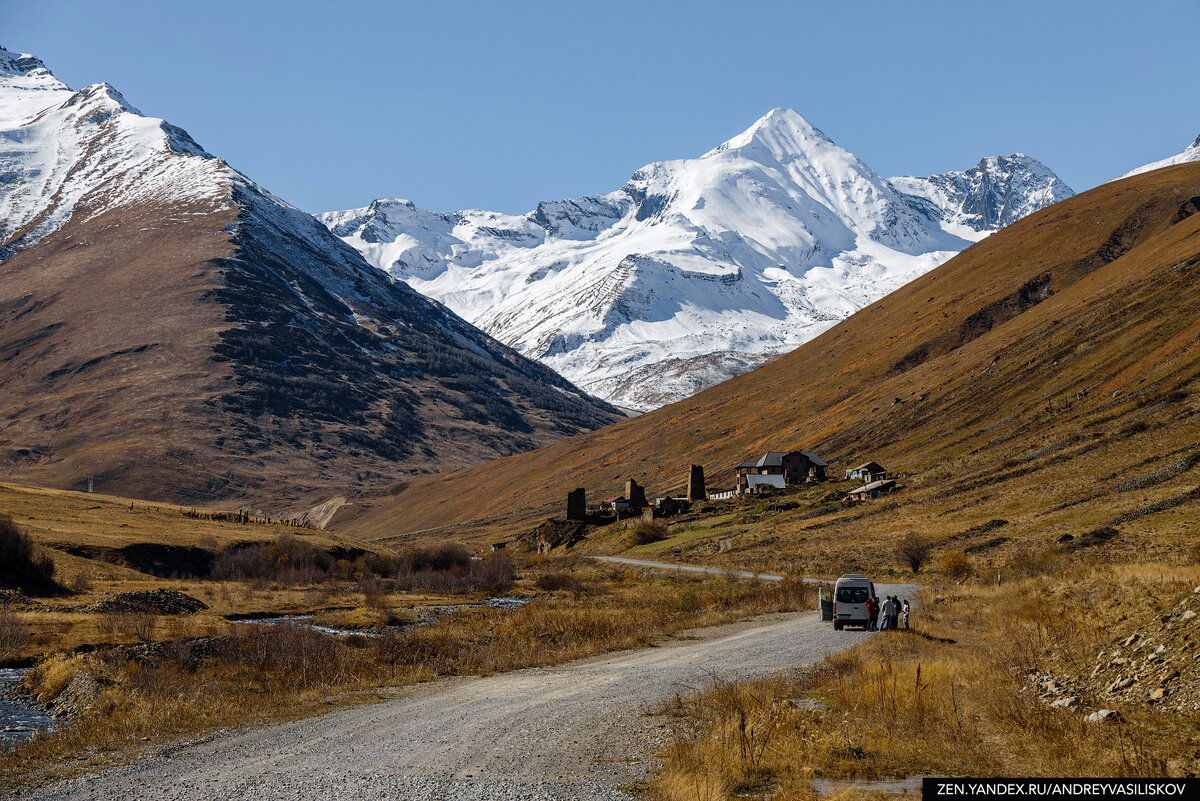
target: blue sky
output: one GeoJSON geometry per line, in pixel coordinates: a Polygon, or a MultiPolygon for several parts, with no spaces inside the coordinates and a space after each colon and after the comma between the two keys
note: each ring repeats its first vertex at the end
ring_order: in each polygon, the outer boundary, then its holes
{"type": "Polygon", "coordinates": [[[26,1],[0,0],[0,45],[36,54],[72,88],[107,80],[143,111],[183,126],[205,147],[289,201],[311,212],[364,205],[376,196],[400,196],[437,211],[473,207],[523,213],[541,201],[617,189],[634,170],[650,161],[698,155],[742,130],[772,107],[791,106],[883,175],[967,168],[983,155],[1021,151],[1043,160],[1079,191],[1133,167],[1181,151],[1200,131],[1200,83],[1195,74],[1196,31],[1200,30],[1200,3],[1148,0],[1135,4],[1108,2],[770,2],[444,3],[211,0],[202,3],[26,1]]]}

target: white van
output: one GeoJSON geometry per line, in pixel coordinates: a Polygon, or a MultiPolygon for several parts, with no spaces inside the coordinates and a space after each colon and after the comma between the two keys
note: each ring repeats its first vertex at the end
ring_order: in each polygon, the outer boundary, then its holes
{"type": "Polygon", "coordinates": [[[869,629],[868,600],[876,595],[873,583],[862,574],[844,574],[835,583],[833,598],[833,621],[835,630],[840,630],[845,626],[861,626],[869,629]]]}

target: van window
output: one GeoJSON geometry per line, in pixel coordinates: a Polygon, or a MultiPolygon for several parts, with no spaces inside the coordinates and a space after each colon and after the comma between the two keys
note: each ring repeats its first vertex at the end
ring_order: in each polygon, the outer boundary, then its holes
{"type": "Polygon", "coordinates": [[[836,600],[840,603],[867,603],[869,596],[867,587],[843,586],[845,587],[838,588],[836,600]]]}

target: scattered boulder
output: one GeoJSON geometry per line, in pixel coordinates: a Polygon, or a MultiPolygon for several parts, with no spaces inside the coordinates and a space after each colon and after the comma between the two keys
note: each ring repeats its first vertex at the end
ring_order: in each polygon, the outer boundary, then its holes
{"type": "Polygon", "coordinates": [[[1194,593],[1185,593],[1171,611],[1150,618],[1136,630],[1114,641],[1109,647],[1097,654],[1094,668],[1083,686],[1072,687],[1083,696],[1124,704],[1153,704],[1160,709],[1189,714],[1200,712],[1200,673],[1196,666],[1200,659],[1200,643],[1197,639],[1195,626],[1200,625],[1200,599],[1194,593]]]}
{"type": "Polygon", "coordinates": [[[115,613],[122,614],[135,613],[165,615],[181,615],[192,614],[208,608],[202,601],[178,591],[158,589],[156,590],[128,592],[109,597],[85,607],[83,611],[91,613],[115,613]]]}
{"type": "Polygon", "coordinates": [[[1092,723],[1101,723],[1106,722],[1113,723],[1118,722],[1122,719],[1118,711],[1110,709],[1101,709],[1088,715],[1084,718],[1085,722],[1092,723]]]}
{"type": "Polygon", "coordinates": [[[1079,698],[1075,696],[1067,696],[1054,701],[1049,705],[1053,708],[1072,708],[1078,705],[1079,701],[1079,698]]]}

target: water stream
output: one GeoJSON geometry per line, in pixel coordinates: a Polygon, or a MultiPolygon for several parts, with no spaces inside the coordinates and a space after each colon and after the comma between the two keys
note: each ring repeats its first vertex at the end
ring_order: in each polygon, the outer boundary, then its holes
{"type": "MultiPolygon", "coordinates": [[[[231,621],[238,624],[277,625],[292,624],[333,636],[344,636],[359,635],[369,637],[380,637],[380,631],[368,629],[349,629],[322,625],[313,623],[313,614],[304,615],[283,615],[243,618],[231,621]]],[[[419,615],[418,620],[411,625],[430,625],[445,616],[467,608],[488,607],[511,611],[519,608],[532,599],[497,597],[478,603],[470,603],[415,607],[419,615]]]]}
{"type": "Polygon", "coordinates": [[[5,748],[11,743],[29,738],[37,731],[52,731],[56,725],[54,718],[42,711],[32,707],[15,696],[17,687],[28,668],[19,669],[0,669],[0,749],[5,748]]]}

